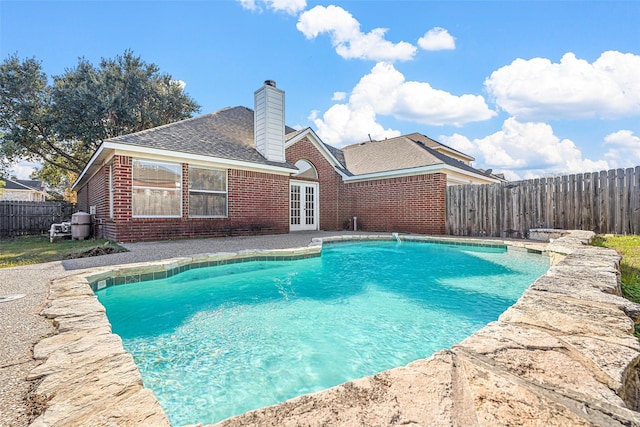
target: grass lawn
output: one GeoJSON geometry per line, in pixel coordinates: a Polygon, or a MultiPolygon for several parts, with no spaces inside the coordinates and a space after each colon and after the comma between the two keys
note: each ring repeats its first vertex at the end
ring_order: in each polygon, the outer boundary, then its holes
{"type": "Polygon", "coordinates": [[[103,239],[74,240],[68,239],[56,239],[52,244],[49,240],[49,235],[44,236],[28,236],[5,240],[0,241],[0,268],[4,268],[25,265],[42,263],[86,256],[93,256],[108,253],[125,251],[125,249],[113,243],[103,239]]]}
{"type": "Polygon", "coordinates": [[[640,303],[640,236],[629,235],[627,236],[597,235],[593,242],[594,245],[615,249],[619,253],[622,255],[621,263],[620,267],[621,271],[622,290],[625,297],[633,302],[640,303]]]}

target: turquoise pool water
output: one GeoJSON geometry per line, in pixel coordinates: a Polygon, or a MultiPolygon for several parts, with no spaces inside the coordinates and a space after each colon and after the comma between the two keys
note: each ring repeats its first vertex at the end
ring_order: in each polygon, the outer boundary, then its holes
{"type": "Polygon", "coordinates": [[[153,390],[174,425],[216,422],[228,417],[409,363],[455,344],[493,320],[517,300],[527,286],[548,269],[548,257],[503,249],[410,242],[367,242],[355,243],[325,244],[321,257],[292,261],[251,262],[191,270],[167,279],[114,286],[95,292],[105,307],[114,332],[119,334],[141,370],[145,386],[153,390]]]}

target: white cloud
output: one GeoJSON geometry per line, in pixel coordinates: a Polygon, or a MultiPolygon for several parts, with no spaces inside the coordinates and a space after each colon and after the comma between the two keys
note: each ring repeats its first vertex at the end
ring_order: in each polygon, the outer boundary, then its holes
{"type": "Polygon", "coordinates": [[[262,8],[260,4],[264,5],[267,8],[274,11],[283,12],[287,13],[291,15],[295,15],[306,8],[306,0],[237,0],[241,5],[245,9],[257,12],[262,12],[262,8]]]}
{"type": "Polygon", "coordinates": [[[346,99],[347,93],[345,92],[334,92],[334,93],[331,100],[334,101],[341,101],[345,99],[346,99]]]}
{"type": "Polygon", "coordinates": [[[634,135],[632,131],[628,130],[620,130],[620,131],[607,135],[604,140],[606,145],[611,146],[605,154],[605,157],[610,160],[612,167],[622,167],[622,168],[640,165],[640,137],[634,135]]]}
{"type": "Polygon", "coordinates": [[[636,115],[640,113],[640,56],[612,51],[606,51],[592,65],[585,60],[579,59],[572,53],[566,53],[559,63],[553,63],[547,58],[517,59],[510,64],[493,72],[485,82],[485,86],[500,108],[519,119],[600,118],[610,119],[636,115]]]}
{"type": "Polygon", "coordinates": [[[447,145],[476,157],[476,167],[490,168],[497,172],[503,172],[510,179],[526,179],[535,177],[592,171],[608,169],[608,163],[603,160],[595,161],[583,158],[580,149],[570,139],[561,139],[555,135],[551,126],[545,123],[537,122],[520,122],[512,116],[504,122],[501,130],[483,138],[470,140],[465,136],[458,134],[450,136],[440,136],[440,141],[447,145]]]}
{"type": "Polygon", "coordinates": [[[24,160],[25,161],[20,161],[14,164],[11,168],[8,175],[17,177],[17,179],[27,180],[31,179],[30,176],[31,174],[42,166],[40,163],[28,161],[24,160]]]}
{"type": "Polygon", "coordinates": [[[245,10],[258,11],[260,10],[255,0],[237,0],[245,10]]]}
{"type": "Polygon", "coordinates": [[[385,128],[377,122],[377,115],[392,116],[397,119],[431,125],[452,125],[459,126],[465,123],[488,120],[497,114],[490,110],[482,97],[468,94],[457,96],[441,90],[434,89],[426,82],[406,81],[404,76],[389,63],[381,62],[374,66],[369,74],[363,76],[351,92],[346,103],[336,104],[320,117],[315,112],[312,119],[318,131],[319,136],[328,143],[340,146],[367,140],[369,134],[375,139],[400,135],[399,131],[385,128]]]}
{"type": "Polygon", "coordinates": [[[317,6],[301,14],[296,28],[304,34],[307,39],[313,39],[324,33],[329,34],[333,45],[338,55],[346,59],[360,59],[382,61],[402,61],[411,60],[416,52],[417,48],[411,44],[406,42],[392,43],[384,38],[388,29],[378,28],[374,29],[367,33],[361,32],[359,22],[346,10],[337,6],[331,5],[326,7],[322,6],[317,6]]]}
{"type": "Polygon", "coordinates": [[[369,106],[362,106],[359,108],[354,108],[350,105],[346,104],[337,104],[328,109],[320,119],[315,110],[308,118],[313,121],[317,129],[317,132],[324,142],[339,147],[352,143],[366,141],[370,137],[377,140],[399,136],[401,132],[391,129],[386,129],[376,121],[376,112],[369,106]]]}
{"type": "Polygon", "coordinates": [[[450,35],[446,29],[438,27],[436,27],[426,32],[418,41],[418,44],[422,49],[430,51],[447,50],[455,50],[455,38],[450,35]]]}

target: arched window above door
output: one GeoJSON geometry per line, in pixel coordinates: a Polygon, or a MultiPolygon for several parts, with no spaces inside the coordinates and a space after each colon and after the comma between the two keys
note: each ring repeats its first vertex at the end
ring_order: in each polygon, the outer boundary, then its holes
{"type": "Polygon", "coordinates": [[[317,169],[309,162],[305,160],[299,160],[294,164],[300,171],[296,174],[292,176],[298,178],[318,179],[317,169]]]}

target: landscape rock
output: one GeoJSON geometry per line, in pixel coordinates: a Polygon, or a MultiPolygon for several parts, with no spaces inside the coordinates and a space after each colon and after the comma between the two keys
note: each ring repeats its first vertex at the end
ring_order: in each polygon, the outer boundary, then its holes
{"type": "Polygon", "coordinates": [[[66,297],[62,297],[51,300],[41,312],[41,314],[48,318],[52,319],[60,317],[80,317],[88,315],[86,314],[105,313],[105,308],[100,303],[95,295],[78,295],[80,296],[66,297]]]}
{"type": "Polygon", "coordinates": [[[33,353],[34,358],[37,360],[45,359],[53,352],[61,348],[72,344],[88,335],[97,336],[111,333],[111,327],[105,327],[107,328],[93,329],[83,329],[75,330],[64,333],[59,333],[43,339],[34,346],[33,353]]]}

